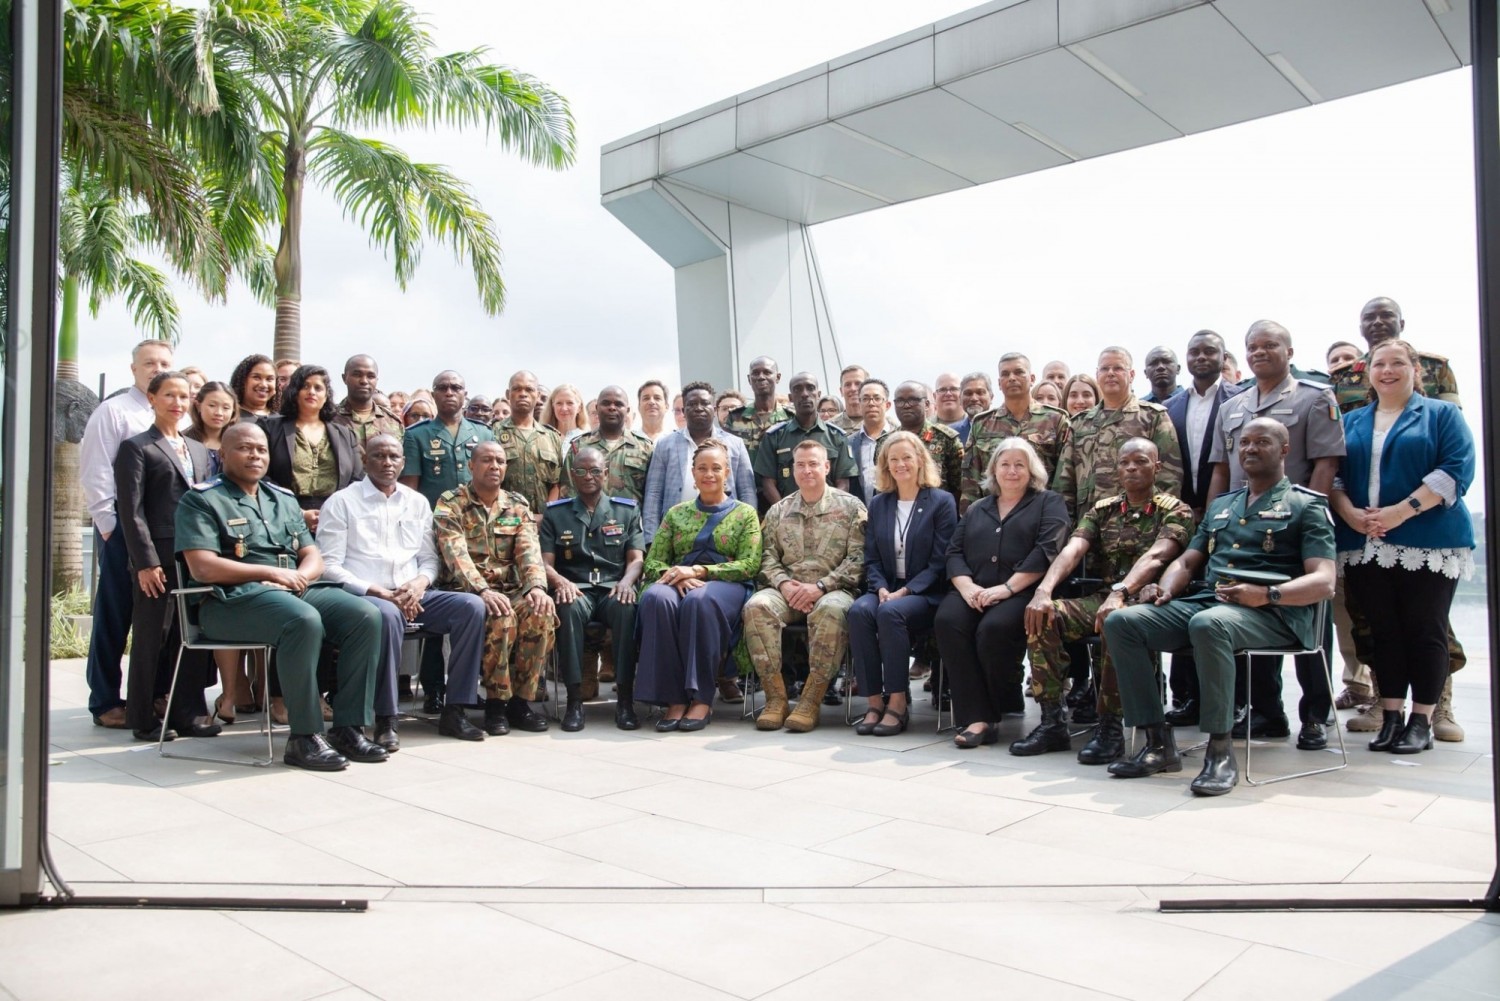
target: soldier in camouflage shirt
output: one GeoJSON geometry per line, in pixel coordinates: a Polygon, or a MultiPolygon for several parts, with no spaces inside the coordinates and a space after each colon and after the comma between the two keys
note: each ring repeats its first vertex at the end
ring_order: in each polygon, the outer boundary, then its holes
{"type": "Polygon", "coordinates": [[[536,417],[540,396],[540,386],[534,373],[521,371],[513,375],[508,386],[507,400],[511,409],[510,416],[494,423],[491,430],[504,450],[508,462],[504,489],[521,494],[525,498],[535,520],[539,521],[547,503],[560,497],[564,452],[561,435],[555,430],[538,422],[536,417]]]}
{"type": "MultiPolygon", "coordinates": [[[[1369,349],[1363,358],[1332,372],[1330,379],[1341,412],[1346,413],[1367,405],[1371,400],[1368,372],[1370,354],[1381,342],[1402,336],[1405,324],[1399,305],[1391,298],[1382,297],[1370,300],[1361,310],[1360,329],[1369,349]]],[[[1431,398],[1440,399],[1462,407],[1456,377],[1447,359],[1442,356],[1418,352],[1422,393],[1431,398]]]]}
{"type": "Polygon", "coordinates": [[[822,698],[841,665],[848,647],[847,613],[859,591],[863,571],[866,512],[863,504],[851,494],[831,488],[826,481],[830,464],[825,447],[809,439],[795,446],[791,460],[798,489],[771,507],[762,530],[761,589],[749,598],[742,610],[744,642],[767,696],[766,706],[757,720],[757,729],[776,730],[784,724],[793,732],[807,732],[817,726],[822,698]],[[784,625],[795,622],[807,622],[809,676],[794,712],[789,717],[781,661],[781,638],[784,625]]]}
{"type": "Polygon", "coordinates": [[[1100,403],[1072,418],[1070,435],[1059,454],[1057,469],[1051,487],[1065,498],[1070,516],[1075,519],[1102,498],[1121,492],[1115,476],[1119,447],[1135,436],[1149,439],[1157,448],[1161,464],[1156,479],[1156,492],[1178,496],[1183,486],[1183,470],[1181,452],[1174,427],[1164,406],[1138,400],[1131,389],[1135,376],[1129,352],[1122,347],[1109,347],[1100,353],[1096,375],[1101,395],[1100,403]]]}
{"type": "Polygon", "coordinates": [[[375,401],[378,379],[378,367],[371,356],[359,354],[350,357],[346,362],[342,376],[346,389],[346,398],[337,405],[333,422],[351,428],[362,448],[368,439],[380,434],[392,435],[399,442],[403,438],[405,429],[401,419],[389,408],[375,401]]]}
{"type": "Polygon", "coordinates": [[[906,430],[916,435],[937,465],[941,487],[948,492],[958,501],[964,466],[964,446],[956,431],[944,424],[926,419],[925,414],[931,395],[927,385],[917,381],[906,381],[896,388],[893,403],[900,430],[906,430]]]}
{"type": "Polygon", "coordinates": [[[599,392],[597,400],[598,429],[580,435],[569,444],[562,486],[562,496],[573,495],[570,476],[573,458],[582,448],[596,448],[605,456],[607,473],[603,491],[606,496],[627,498],[641,504],[644,497],[646,478],[655,445],[648,437],[625,426],[625,418],[628,411],[628,397],[620,386],[608,386],[599,392]]]}
{"type": "Polygon", "coordinates": [[[547,728],[546,720],[527,704],[536,697],[542,667],[550,652],[557,623],[532,512],[521,495],[501,489],[507,466],[505,454],[497,442],[484,442],[473,451],[471,482],[441,496],[434,510],[435,535],[443,563],[440,587],[477,594],[486,605],[483,676],[486,695],[484,729],[489,735],[502,735],[515,728],[539,733],[547,728]]]}
{"type": "MultiPolygon", "coordinates": [[[[1155,445],[1146,438],[1131,438],[1120,447],[1115,474],[1124,492],[1098,501],[1081,517],[1070,541],[1050,567],[1025,611],[1031,669],[1031,694],[1041,705],[1042,723],[1029,736],[1011,745],[1011,753],[1022,756],[1071,749],[1070,731],[1062,718],[1062,701],[1070,664],[1063,645],[1102,633],[1102,621],[1113,611],[1130,603],[1145,585],[1156,581],[1163,569],[1185,549],[1195,525],[1190,508],[1179,499],[1153,490],[1161,462],[1155,445]],[[1100,555],[1094,562],[1102,577],[1100,587],[1084,597],[1053,599],[1054,589],[1078,569],[1092,550],[1100,555]]],[[[1106,764],[1122,756],[1124,750],[1121,701],[1113,663],[1101,640],[1097,704],[1099,721],[1089,742],[1077,755],[1083,764],[1106,764]]]]}
{"type": "Polygon", "coordinates": [[[1042,460],[1049,477],[1055,476],[1061,451],[1070,439],[1071,429],[1066,411],[1043,404],[1033,399],[1030,392],[1035,382],[1028,357],[1019,353],[1007,353],[999,360],[1000,405],[972,416],[964,451],[964,462],[960,493],[958,497],[961,512],[985,494],[983,486],[986,471],[996,445],[1010,437],[1019,437],[1029,442],[1042,460]]]}

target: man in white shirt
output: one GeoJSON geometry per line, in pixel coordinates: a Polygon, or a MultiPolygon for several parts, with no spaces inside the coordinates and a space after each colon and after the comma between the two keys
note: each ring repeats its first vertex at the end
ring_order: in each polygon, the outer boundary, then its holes
{"type": "Polygon", "coordinates": [[[133,588],[124,536],[117,529],[114,462],[122,441],[148,430],[155,418],[145,391],[153,377],[172,368],[173,351],[165,341],[147,339],[133,347],[131,366],[133,385],[129,390],[102,402],[89,418],[80,447],[80,484],[95,532],[94,546],[99,559],[86,675],[89,688],[89,710],[96,726],[126,728],[125,704],[120,695],[122,677],[121,664],[133,609],[133,588]]]}
{"type": "Polygon", "coordinates": [[[370,437],[364,448],[365,477],[329,497],[320,514],[317,539],[325,565],[324,577],[375,604],[382,616],[381,666],[375,681],[375,742],[390,752],[400,749],[397,727],[397,674],[408,623],[418,624],[425,632],[448,635],[450,642],[448,691],[457,697],[444,705],[438,727],[440,734],[466,740],[483,740],[486,735],[466,718],[462,693],[476,693],[481,669],[485,606],[476,594],[429,590],[439,575],[440,561],[434,535],[432,509],[423,495],[397,482],[404,465],[403,444],[391,435],[381,434],[370,437]]]}

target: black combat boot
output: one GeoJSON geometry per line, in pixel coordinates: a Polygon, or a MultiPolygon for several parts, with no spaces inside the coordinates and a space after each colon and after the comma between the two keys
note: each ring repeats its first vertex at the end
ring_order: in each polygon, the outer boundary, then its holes
{"type": "Polygon", "coordinates": [[[1066,724],[1063,720],[1063,708],[1060,702],[1042,702],[1041,707],[1041,722],[1031,733],[1009,746],[1010,754],[1018,756],[1031,756],[1050,752],[1071,750],[1071,737],[1066,724]]]}

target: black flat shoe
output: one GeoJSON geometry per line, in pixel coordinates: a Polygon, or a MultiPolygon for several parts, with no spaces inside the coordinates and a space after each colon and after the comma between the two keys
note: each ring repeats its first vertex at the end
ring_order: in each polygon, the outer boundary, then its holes
{"type": "Polygon", "coordinates": [[[874,727],[880,724],[884,715],[884,710],[871,709],[866,712],[865,717],[855,724],[854,731],[857,735],[868,736],[872,734],[874,727]],[[875,718],[870,720],[872,713],[875,718]]]}
{"type": "Polygon", "coordinates": [[[150,730],[143,730],[137,729],[132,731],[132,735],[135,740],[143,742],[156,743],[160,741],[170,741],[175,739],[177,735],[175,730],[169,728],[164,730],[163,726],[159,723],[150,730]]]}
{"type": "Polygon", "coordinates": [[[871,728],[870,732],[872,736],[881,737],[894,736],[906,731],[908,727],[910,716],[909,707],[898,716],[893,711],[887,710],[882,716],[881,720],[871,728]],[[886,718],[895,718],[897,722],[887,723],[886,718]]]}
{"type": "Polygon", "coordinates": [[[336,771],[346,769],[348,760],[330,746],[322,733],[309,735],[292,736],[288,739],[283,758],[285,765],[317,771],[336,771]]]}
{"type": "Polygon", "coordinates": [[[994,724],[987,724],[985,730],[977,732],[962,730],[954,736],[954,744],[958,747],[964,749],[973,749],[982,745],[993,744],[998,741],[998,727],[994,724]]]}
{"type": "Polygon", "coordinates": [[[683,717],[680,721],[678,727],[679,732],[695,732],[703,730],[712,720],[712,710],[705,717],[699,718],[683,717]]]}
{"type": "Polygon", "coordinates": [[[330,729],[326,735],[327,743],[336,751],[350,761],[365,763],[376,763],[388,760],[388,754],[385,749],[366,738],[361,728],[353,726],[338,726],[330,729]]]}
{"type": "Polygon", "coordinates": [[[670,718],[663,717],[655,722],[655,730],[659,733],[666,733],[678,731],[683,721],[682,717],[674,718],[670,718]]]}

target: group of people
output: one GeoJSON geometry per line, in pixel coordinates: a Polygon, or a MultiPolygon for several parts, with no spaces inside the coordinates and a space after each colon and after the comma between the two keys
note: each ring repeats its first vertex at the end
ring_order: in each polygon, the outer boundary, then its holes
{"type": "Polygon", "coordinates": [[[1378,297],[1359,312],[1364,346],[1339,341],[1325,355],[1328,373],[1294,369],[1291,333],[1274,321],[1255,322],[1244,337],[1245,380],[1220,334],[1201,329],[1185,345],[1187,386],[1173,348],[1153,347],[1142,364],[1152,392],[1137,398],[1132,352],[1104,347],[1092,376],[1007,351],[996,372],[888,383],[851,364],[833,399],[807,371],[783,379],[774,358],[751,360],[746,395],[690,381],[673,400],[661,382],[584,394],[519,371],[495,400],[471,397],[459,372],[441,371],[422,394],[380,394],[376,361],[358,354],[345,363],[340,403],[325,368],[246,357],[225,385],[173,367],[168,346],[146,340],[133,353],[134,387],[100,405],[84,439],[85,488],[99,540],[100,576],[88,670],[94,721],[151,740],[213,737],[239,713],[266,709],[290,728],[286,763],[319,770],[384,759],[398,748],[401,649],[412,634],[426,639],[419,678],[441,734],[470,741],[549,725],[532,707],[549,656],[568,692],[561,728],[578,731],[601,681],[615,681],[617,727],[637,729],[636,702],[661,706],[656,731],[698,731],[711,724],[715,700],[744,701],[737,678],[751,673],[766,697],[755,727],[808,732],[847,661],[866,710],[853,731],[879,739],[907,729],[915,679],[951,700],[959,749],[997,743],[1003,717],[1024,710],[1023,687],[1039,703],[1040,724],[1008,745],[1015,756],[1073,750],[1069,722],[1094,724],[1077,760],[1125,779],[1181,769],[1172,728],[1197,725],[1209,738],[1195,794],[1225,794],[1240,778],[1231,738],[1290,738],[1278,658],[1240,678],[1235,653],[1248,647],[1330,651],[1337,621],[1345,690],[1332,700],[1321,656],[1298,656],[1297,748],[1323,750],[1333,707],[1358,710],[1349,727],[1377,732],[1370,749],[1408,755],[1464,735],[1451,711],[1451,675],[1464,661],[1446,620],[1458,580],[1472,572],[1473,529],[1462,499],[1474,476],[1474,447],[1447,361],[1411,347],[1398,305],[1378,297]],[[195,613],[211,638],[274,645],[271,666],[186,659],[171,704],[165,704],[177,648],[170,593],[180,563],[183,583],[207,587],[195,613]],[[124,700],[118,663],[127,626],[135,632],[124,700]],[[1159,654],[1171,655],[1169,705],[1158,683],[1159,654]],[[203,695],[216,666],[224,692],[210,709],[203,695]],[[1128,758],[1123,727],[1146,734],[1128,758]]]}

